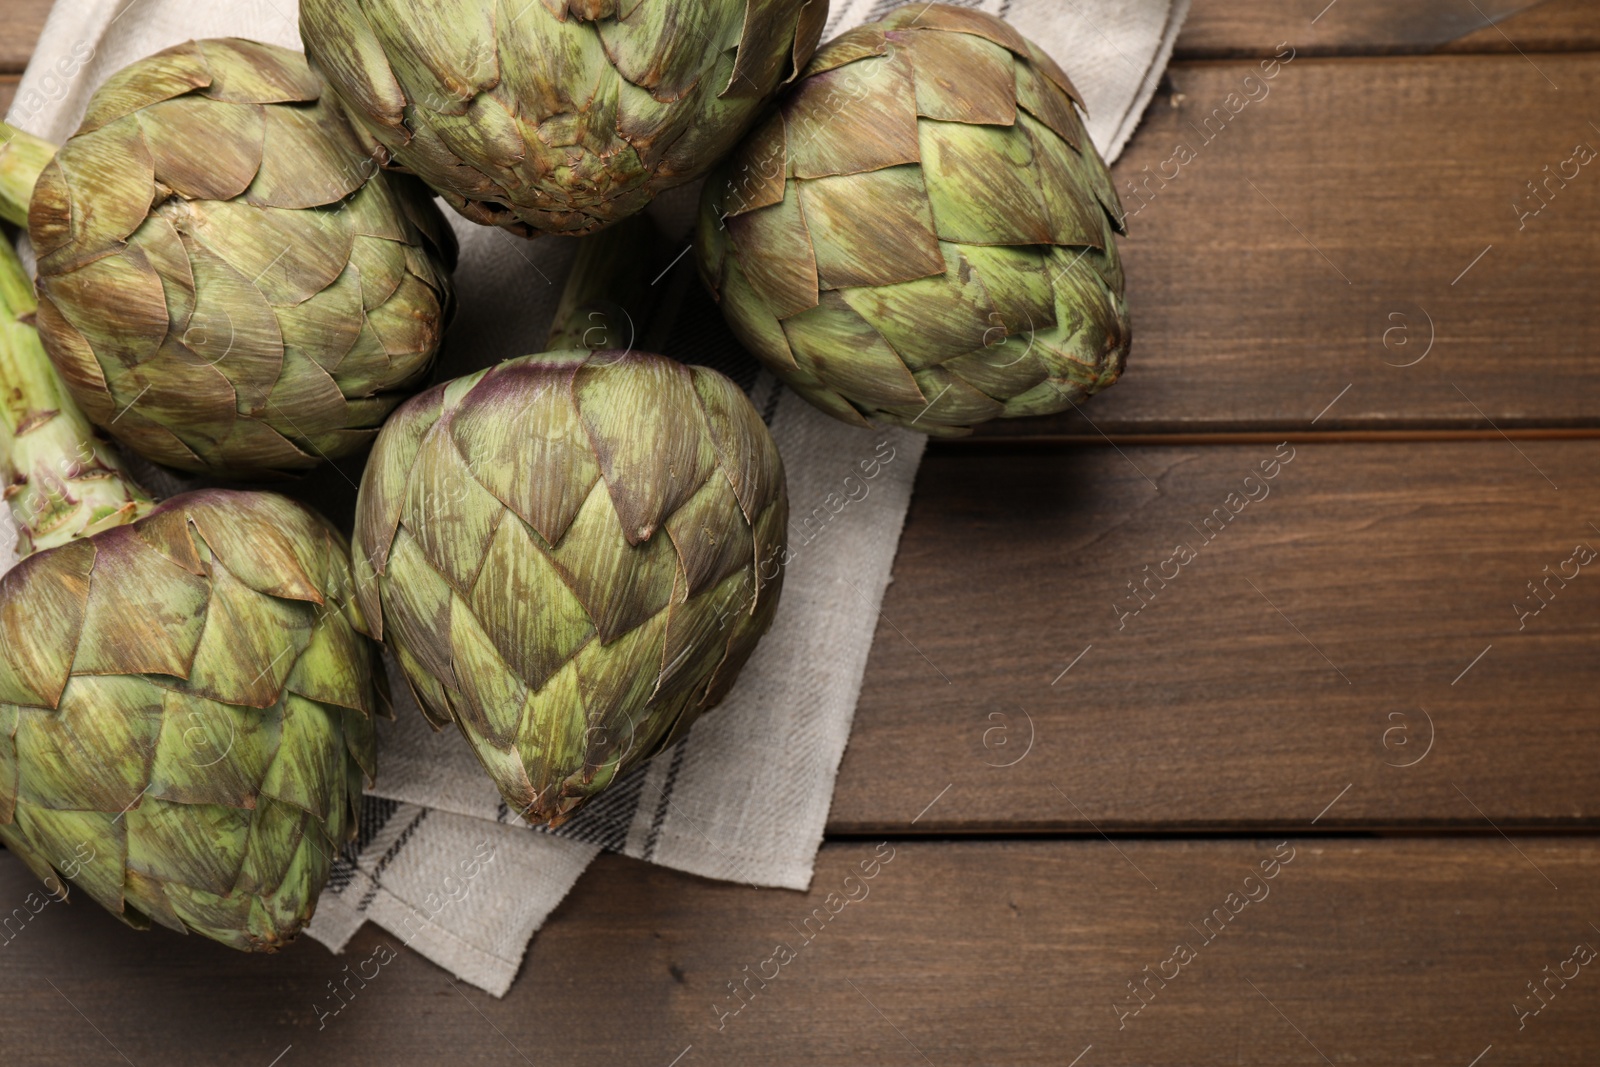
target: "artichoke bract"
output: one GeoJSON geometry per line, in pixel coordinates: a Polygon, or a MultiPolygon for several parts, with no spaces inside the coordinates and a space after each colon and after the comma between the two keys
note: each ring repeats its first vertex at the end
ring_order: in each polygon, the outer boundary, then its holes
{"type": "Polygon", "coordinates": [[[153,505],[64,394],[26,317],[33,312],[27,282],[8,245],[0,250],[0,405],[5,493],[26,557],[0,577],[0,841],[62,897],[69,882],[130,925],[196,932],[244,951],[272,951],[292,939],[309,919],[337,852],[354,833],[363,777],[376,769],[371,714],[385,706],[379,667],[353,592],[347,548],[335,530],[305,507],[273,494],[205,490],[153,505]]]}
{"type": "Polygon", "coordinates": [[[355,536],[357,595],[367,618],[377,620],[421,706],[436,727],[455,721],[512,810],[533,823],[558,824],[617,777],[681,736],[700,713],[720,702],[771,621],[780,595],[787,505],[783,468],[771,436],[743,392],[718,372],[636,351],[560,351],[516,359],[418,395],[398,410],[379,436],[360,488],[355,536]]]}
{"type": "Polygon", "coordinates": [[[26,220],[38,259],[39,326],[52,359],[90,419],[148,459],[186,470],[233,477],[269,477],[299,471],[365,446],[391,410],[431,368],[451,302],[448,274],[455,252],[453,236],[426,191],[411,178],[385,173],[302,56],[278,47],[232,39],[188,42],[120,70],[93,95],[81,127],[40,171],[28,168],[41,143],[15,131],[0,163],[12,218],[26,186],[32,186],[26,220]]]}
{"type": "Polygon", "coordinates": [[[772,371],[823,411],[862,426],[869,417],[939,435],[960,434],[989,419],[1058,412],[1113,383],[1121,371],[1130,339],[1115,232],[1122,232],[1121,208],[1108,174],[1077,113],[1081,98],[1052,58],[998,18],[962,7],[913,4],[824,44],[773,117],[755,129],[705,184],[696,239],[698,265],[735,335],[772,371]]]}
{"type": "Polygon", "coordinates": [[[827,16],[827,0],[440,0],[421,6],[413,0],[301,0],[300,27],[308,55],[359,121],[389,150],[395,163],[422,178],[467,218],[529,236],[541,233],[584,234],[640,210],[660,191],[700,177],[755,120],[762,105],[811,58],[827,16]]]}

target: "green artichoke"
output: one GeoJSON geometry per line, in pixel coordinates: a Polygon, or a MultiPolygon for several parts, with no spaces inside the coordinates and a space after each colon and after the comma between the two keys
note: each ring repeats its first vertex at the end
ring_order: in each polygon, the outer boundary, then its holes
{"type": "Polygon", "coordinates": [[[717,372],[634,351],[560,351],[516,359],[430,390],[401,406],[380,434],[361,485],[356,522],[357,596],[366,618],[376,621],[434,727],[455,720],[512,810],[534,823],[558,824],[609,783],[683,734],[700,713],[721,701],[772,619],[780,593],[787,506],[782,463],[764,424],[740,389],[717,372]]]}
{"type": "Polygon", "coordinates": [[[1121,372],[1130,338],[1114,231],[1122,232],[1120,205],[1106,169],[1076,113],[1082,101],[1057,63],[1003,21],[970,9],[918,2],[823,45],[774,116],[756,129],[706,182],[696,238],[698,265],[736,336],[772,371],[823,411],[861,426],[870,417],[940,435],[962,434],[984,420],[1057,412],[1112,384],[1121,372]]]}
{"type": "Polygon", "coordinates": [[[95,93],[79,131],[47,162],[49,146],[5,126],[6,147],[0,150],[0,205],[15,222],[24,216],[38,257],[39,326],[52,359],[91,420],[149,459],[186,470],[236,477],[277,476],[363,448],[392,409],[430,369],[451,300],[448,276],[455,240],[425,190],[404,176],[386,175],[300,55],[279,48],[231,38],[185,43],[128,66],[95,93]]]}
{"type": "Polygon", "coordinates": [[[529,236],[541,233],[583,234],[637,212],[659,192],[702,176],[754,121],[763,103],[811,57],[826,21],[827,0],[431,0],[301,0],[300,27],[308,55],[359,122],[387,148],[396,164],[419,176],[467,218],[529,236]]]}
{"type": "Polygon", "coordinates": [[[381,676],[352,587],[347,550],[338,533],[304,507],[276,495],[207,490],[152,505],[62,391],[27,317],[33,312],[29,286],[9,246],[0,239],[0,416],[5,494],[28,556],[0,577],[0,841],[60,895],[62,877],[129,924],[194,931],[241,950],[272,951],[292,938],[309,919],[335,854],[354,833],[363,775],[374,773],[372,715],[383,699],[381,676]]]}

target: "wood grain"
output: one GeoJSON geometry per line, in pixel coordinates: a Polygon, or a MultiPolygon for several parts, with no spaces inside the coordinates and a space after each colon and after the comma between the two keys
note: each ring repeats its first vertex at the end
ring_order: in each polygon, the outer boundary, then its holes
{"type": "MultiPolygon", "coordinates": [[[[894,859],[810,942],[797,930],[875,849],[875,835],[825,845],[811,894],[751,890],[602,856],[532,945],[524,974],[503,1002],[465,987],[372,927],[339,959],[309,941],[274,959],[245,958],[196,939],[130,932],[86,902],[17,917],[36,884],[11,855],[0,859],[0,1061],[10,1064],[419,1064],[456,1063],[1004,1064],[1581,1063],[1600,1062],[1600,980],[1588,966],[1520,1027],[1515,1005],[1582,941],[1599,948],[1600,841],[1527,832],[1595,827],[1600,577],[1583,570],[1519,631],[1513,601],[1583,540],[1600,548],[1594,501],[1600,442],[1524,438],[1600,426],[1592,376],[1598,199],[1587,169],[1520,233],[1509,200],[1582,138],[1599,76],[1590,59],[1545,54],[1600,45],[1595,5],[1555,0],[1444,45],[1419,44],[1415,6],[1341,0],[1312,26],[1311,1],[1199,0],[1178,47],[1189,58],[1259,55],[1290,39],[1300,56],[1136,216],[1127,249],[1139,339],[1127,379],[1088,410],[1112,434],[1269,434],[1243,444],[1053,449],[999,441],[934,448],[923,468],[835,800],[833,834],[1062,833],[1038,840],[894,840],[894,859]],[[1111,601],[1238,489],[1281,434],[1492,433],[1490,419],[1518,439],[1296,444],[1294,459],[1121,630],[1111,601]],[[1198,929],[1283,838],[1150,839],[1142,834],[1269,831],[1289,836],[1295,857],[1213,942],[1198,929]],[[783,940],[801,950],[721,1031],[714,1007],[783,940]],[[1116,1006],[1182,942],[1197,956],[1120,1030],[1116,1006]],[[1423,309],[1437,322],[1437,349],[1414,368],[1381,340],[1399,310],[1414,341],[1423,309]],[[1426,49],[1507,52],[1506,36],[1529,56],[1321,61],[1312,56],[1426,49]],[[335,1017],[328,984],[390,950],[398,955],[335,1017]],[[1310,837],[1331,830],[1446,830],[1463,836],[1310,837]],[[1454,287],[1448,281],[1489,243],[1496,246],[1454,287]]],[[[1180,63],[1117,172],[1123,181],[1157,167],[1254,64],[1180,63]]],[[[22,69],[49,2],[6,0],[0,72],[22,69]]],[[[1085,421],[1009,423],[1004,432],[1096,434],[1085,421]]]]}
{"type": "Polygon", "coordinates": [[[18,78],[13,75],[0,76],[0,114],[8,111],[15,96],[18,78]]]}
{"type": "MultiPolygon", "coordinates": [[[[1195,0],[1174,52],[1178,59],[1269,54],[1280,40],[1295,41],[1306,52],[1322,54],[1364,54],[1437,49],[1494,52],[1578,51],[1600,46],[1600,12],[1587,0],[1503,0],[1499,2],[1463,0],[1412,0],[1404,5],[1375,0],[1337,0],[1331,7],[1323,0],[1195,0]],[[1485,23],[1485,15],[1508,13],[1495,28],[1485,23]]],[[[52,0],[5,0],[0,28],[0,71],[19,72],[25,67],[50,8],[52,0]]]]}
{"type": "Polygon", "coordinates": [[[1600,564],[1566,564],[1575,580],[1551,579],[1581,542],[1600,552],[1600,441],[1496,442],[1291,445],[1275,479],[1244,481],[1277,452],[1272,445],[1021,450],[933,448],[921,469],[833,801],[830,832],[1126,831],[1239,830],[1302,825],[1349,786],[1318,828],[1543,826],[1600,825],[1600,735],[1594,728],[1600,679],[1600,564]],[[1548,581],[1547,607],[1524,618],[1513,605],[1539,606],[1527,583],[1548,581]]]}
{"type": "MultiPolygon", "coordinates": [[[[521,977],[503,1002],[457,984],[386,933],[368,926],[341,959],[308,942],[274,958],[246,958],[197,939],[126,930],[91,905],[49,905],[1,949],[0,1040],[8,1067],[72,1064],[253,1065],[433,1065],[437,1063],[695,1065],[1049,1065],[1084,1064],[1205,1064],[1438,1063],[1465,1066],[1492,1044],[1493,1065],[1600,1061],[1600,973],[1566,963],[1571,980],[1519,1031],[1514,1002],[1572,955],[1575,944],[1600,945],[1590,921],[1600,887],[1600,851],[1590,839],[1373,840],[1270,840],[903,843],[851,842],[824,847],[810,894],[719,885],[612,856],[599,859],[533,944],[521,977]],[[317,1024],[347,966],[377,977],[351,985],[347,1007],[317,1024]],[[766,970],[737,1015],[720,1016],[738,1004],[727,984],[766,970]],[[1148,979],[1148,1004],[1121,1019],[1113,1004],[1140,1005],[1128,986],[1148,979]],[[765,964],[781,941],[795,954],[787,965],[765,964]],[[858,897],[830,916],[828,893],[858,897]],[[1180,943],[1193,954],[1185,966],[1168,963],[1180,943]],[[873,879],[861,879],[859,865],[881,855],[873,879]]],[[[0,901],[20,903],[34,884],[14,858],[0,854],[0,901]]]]}
{"type": "Polygon", "coordinates": [[[1443,51],[1476,52],[1590,51],[1600,45],[1600,10],[1588,0],[1501,0],[1410,0],[1402,4],[1374,0],[1195,0],[1178,40],[1174,56],[1181,59],[1271,54],[1280,41],[1293,41],[1304,53],[1348,55],[1443,51]]]}
{"type": "Polygon", "coordinates": [[[52,0],[5,0],[0,9],[0,72],[19,73],[26,67],[52,5],[52,0]]]}
{"type": "Polygon", "coordinates": [[[1600,397],[1592,355],[1600,318],[1592,281],[1600,266],[1600,171],[1573,163],[1565,189],[1552,177],[1548,203],[1533,198],[1524,184],[1559,168],[1580,142],[1600,150],[1600,135],[1582,108],[1600,92],[1600,65],[1582,57],[1513,55],[1362,60],[1295,59],[1268,82],[1244,82],[1258,64],[1227,62],[1172,68],[1170,93],[1158,96],[1115,171],[1132,234],[1123,242],[1135,336],[1127,370],[1119,384],[1086,404],[1083,415],[996,421],[985,435],[1276,430],[1600,426],[1600,397]],[[1230,118],[1229,93],[1267,93],[1230,118]],[[1520,193],[1542,209],[1524,219],[1512,205],[1520,193]]]}

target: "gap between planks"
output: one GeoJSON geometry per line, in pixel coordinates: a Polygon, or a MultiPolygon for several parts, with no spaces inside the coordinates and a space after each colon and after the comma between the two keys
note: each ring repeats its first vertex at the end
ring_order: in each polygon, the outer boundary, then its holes
{"type": "Polygon", "coordinates": [[[1170,432],[1083,434],[989,434],[960,438],[940,438],[929,440],[934,449],[1001,448],[1021,446],[1047,448],[1093,445],[1168,446],[1271,444],[1282,442],[1324,444],[1475,442],[1582,440],[1600,439],[1600,427],[1545,427],[1490,429],[1423,429],[1311,431],[1288,429],[1277,430],[1170,432]]]}
{"type": "Polygon", "coordinates": [[[1600,822],[1588,820],[1557,824],[1538,825],[1497,822],[1495,826],[1415,823],[1399,826],[1319,826],[1287,822],[1225,828],[1152,826],[1136,829],[1122,829],[1102,824],[1095,828],[1004,829],[991,827],[969,831],[949,826],[935,826],[925,831],[906,825],[857,826],[844,830],[826,830],[823,840],[831,844],[881,841],[920,843],[956,843],[1020,841],[1059,841],[1065,843],[1086,840],[1152,841],[1252,841],[1271,836],[1332,842],[1394,839],[1503,840],[1503,834],[1530,841],[1548,838],[1600,839],[1600,822]]]}

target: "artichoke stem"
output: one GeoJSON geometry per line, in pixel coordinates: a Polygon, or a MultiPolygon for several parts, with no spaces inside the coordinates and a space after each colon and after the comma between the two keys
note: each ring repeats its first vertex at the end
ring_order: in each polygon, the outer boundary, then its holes
{"type": "Polygon", "coordinates": [[[588,236],[578,238],[578,251],[561,296],[545,350],[631,350],[643,347],[642,340],[651,305],[659,294],[645,274],[656,261],[661,242],[655,223],[640,213],[588,236]]]}
{"type": "Polygon", "coordinates": [[[0,121],[0,218],[19,226],[26,226],[33,191],[39,177],[56,152],[57,146],[0,121]]]}
{"type": "Polygon", "coordinates": [[[46,354],[33,321],[37,307],[30,282],[10,242],[0,234],[0,472],[3,476],[3,496],[18,529],[18,554],[23,556],[141,518],[154,506],[150,496],[131,479],[114,449],[95,435],[89,423],[67,393],[46,354]]]}

